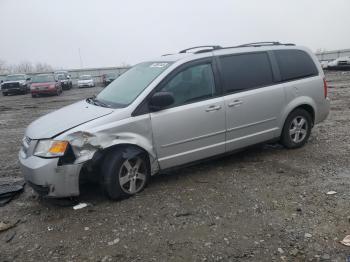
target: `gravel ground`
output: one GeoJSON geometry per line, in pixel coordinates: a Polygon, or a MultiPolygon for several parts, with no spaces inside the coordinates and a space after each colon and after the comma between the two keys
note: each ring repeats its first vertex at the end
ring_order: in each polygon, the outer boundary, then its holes
{"type": "MultiPolygon", "coordinates": [[[[309,143],[301,149],[287,150],[277,145],[261,145],[239,153],[179,170],[170,174],[163,174],[153,177],[149,186],[141,194],[126,200],[114,202],[106,199],[97,187],[85,188],[78,201],[92,203],[88,208],[77,210],[38,199],[29,187],[16,199],[4,207],[0,207],[0,221],[18,222],[16,227],[0,233],[0,261],[200,261],[345,261],[350,254],[350,248],[339,243],[350,231],[349,187],[350,183],[350,126],[350,72],[327,72],[331,102],[331,113],[326,121],[314,127],[309,143]],[[330,190],[337,191],[336,195],[325,195],[330,190]]],[[[33,99],[28,95],[0,97],[0,134],[2,145],[0,149],[0,178],[21,176],[17,159],[17,155],[25,127],[37,117],[98,92],[99,88],[78,90],[74,89],[67,91],[60,97],[45,97],[33,99]]]]}

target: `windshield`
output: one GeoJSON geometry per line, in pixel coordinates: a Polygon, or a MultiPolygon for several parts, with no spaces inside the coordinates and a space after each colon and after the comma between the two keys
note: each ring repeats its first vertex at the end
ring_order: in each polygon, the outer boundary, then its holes
{"type": "Polygon", "coordinates": [[[37,76],[33,76],[32,81],[34,83],[38,83],[51,82],[55,82],[55,79],[53,75],[35,75],[37,76]]]}
{"type": "Polygon", "coordinates": [[[81,80],[89,80],[93,78],[89,75],[83,75],[78,78],[81,80]]]}
{"type": "Polygon", "coordinates": [[[9,75],[6,77],[6,81],[11,81],[22,80],[26,80],[26,76],[24,75],[9,75]]]}
{"type": "Polygon", "coordinates": [[[65,75],[58,75],[57,78],[59,80],[65,80],[66,79],[65,75]]]}
{"type": "Polygon", "coordinates": [[[109,104],[117,107],[121,107],[129,105],[133,101],[134,101],[141,92],[158,76],[166,69],[168,68],[171,63],[167,62],[144,62],[146,63],[141,63],[133,67],[124,73],[115,80],[98,94],[96,98],[97,99],[104,102],[105,104],[109,104]]]}

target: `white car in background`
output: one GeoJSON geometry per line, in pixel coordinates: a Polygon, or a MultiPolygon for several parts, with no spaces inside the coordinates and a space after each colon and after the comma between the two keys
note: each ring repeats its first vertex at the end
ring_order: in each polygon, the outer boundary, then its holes
{"type": "Polygon", "coordinates": [[[93,77],[90,75],[81,75],[78,80],[78,88],[89,87],[94,87],[95,85],[95,83],[93,77]]]}
{"type": "Polygon", "coordinates": [[[344,57],[339,57],[339,58],[332,61],[328,63],[328,67],[330,68],[331,67],[349,67],[350,65],[350,56],[346,56],[344,57]]]}
{"type": "Polygon", "coordinates": [[[321,66],[323,69],[327,69],[328,67],[329,62],[327,61],[320,61],[321,66]]]}

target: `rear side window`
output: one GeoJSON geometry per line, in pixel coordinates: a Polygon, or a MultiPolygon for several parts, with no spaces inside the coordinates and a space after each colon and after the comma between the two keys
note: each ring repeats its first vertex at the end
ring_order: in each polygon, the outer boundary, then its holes
{"type": "Polygon", "coordinates": [[[226,93],[231,93],[265,86],[273,84],[273,78],[271,66],[267,53],[262,52],[260,53],[250,53],[228,56],[223,56],[219,58],[221,66],[221,73],[223,80],[226,93]]]}
{"type": "Polygon", "coordinates": [[[303,78],[318,75],[318,71],[313,61],[309,55],[305,52],[301,50],[278,50],[274,52],[280,69],[281,77],[281,81],[285,81],[303,78]]]}

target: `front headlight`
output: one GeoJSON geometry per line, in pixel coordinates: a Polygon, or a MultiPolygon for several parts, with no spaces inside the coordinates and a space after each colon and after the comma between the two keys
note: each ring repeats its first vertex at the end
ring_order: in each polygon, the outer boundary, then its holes
{"type": "Polygon", "coordinates": [[[34,151],[34,155],[41,157],[49,157],[47,158],[54,157],[58,157],[63,156],[66,152],[68,148],[69,144],[68,141],[48,140],[40,140],[37,145],[34,151]]]}

